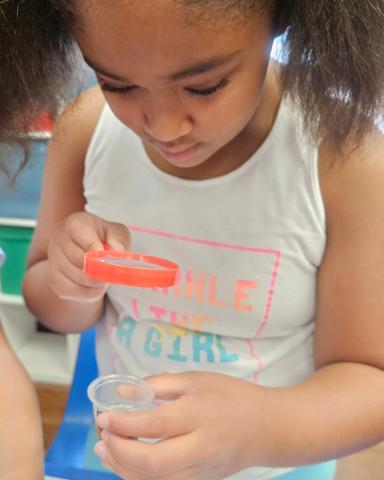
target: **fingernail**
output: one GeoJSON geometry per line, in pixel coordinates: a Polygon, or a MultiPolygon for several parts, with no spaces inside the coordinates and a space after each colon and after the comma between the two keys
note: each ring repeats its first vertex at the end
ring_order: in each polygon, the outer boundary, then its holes
{"type": "Polygon", "coordinates": [[[94,451],[96,455],[103,459],[106,455],[107,451],[106,448],[106,444],[105,446],[104,442],[101,441],[97,443],[94,448],[94,451]]]}
{"type": "Polygon", "coordinates": [[[96,422],[98,427],[102,430],[107,429],[109,426],[109,418],[105,415],[101,415],[97,417],[96,422]]]}
{"type": "Polygon", "coordinates": [[[123,243],[118,242],[114,242],[113,245],[115,250],[120,251],[125,251],[126,249],[125,245],[121,244],[123,243]]]}

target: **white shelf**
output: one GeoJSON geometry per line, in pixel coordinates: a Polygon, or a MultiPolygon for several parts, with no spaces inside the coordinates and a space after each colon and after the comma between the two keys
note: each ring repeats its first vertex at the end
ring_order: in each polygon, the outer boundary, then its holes
{"type": "Polygon", "coordinates": [[[0,225],[10,226],[34,228],[36,225],[36,220],[32,219],[24,219],[5,217],[0,217],[0,225]]]}
{"type": "Polygon", "coordinates": [[[72,370],[68,353],[65,336],[49,333],[37,332],[29,338],[22,347],[18,349],[17,354],[22,363],[26,366],[32,379],[36,382],[45,383],[70,385],[72,376],[72,370]]]}
{"type": "Polygon", "coordinates": [[[11,305],[24,306],[24,302],[21,296],[17,295],[10,294],[6,294],[2,292],[0,292],[0,304],[11,305]]]}
{"type": "MultiPolygon", "coordinates": [[[[12,347],[32,378],[36,382],[69,385],[71,381],[79,343],[79,335],[70,335],[41,332],[37,331],[37,320],[27,309],[22,296],[6,294],[0,291],[0,320],[6,335],[12,347]]],[[[35,220],[0,217],[0,225],[34,228],[36,224],[35,220]]]]}
{"type": "Polygon", "coordinates": [[[19,137],[20,139],[37,140],[48,140],[52,138],[52,132],[50,131],[31,131],[33,132],[29,132],[26,134],[20,134],[19,137]]]}
{"type": "Polygon", "coordinates": [[[69,335],[41,332],[37,331],[37,323],[35,318],[27,309],[21,296],[0,293],[0,319],[8,339],[12,347],[32,378],[36,382],[65,385],[69,385],[72,379],[73,369],[75,364],[79,340],[79,334],[69,335]]]}

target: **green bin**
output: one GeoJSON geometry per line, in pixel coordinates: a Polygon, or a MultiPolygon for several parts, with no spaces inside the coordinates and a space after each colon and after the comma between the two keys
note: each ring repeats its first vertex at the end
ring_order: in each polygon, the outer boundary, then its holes
{"type": "Polygon", "coordinates": [[[1,280],[1,291],[6,294],[13,294],[20,295],[22,282],[26,269],[26,260],[30,242],[34,231],[33,227],[0,225],[0,246],[5,253],[6,257],[5,261],[0,270],[1,280]]]}

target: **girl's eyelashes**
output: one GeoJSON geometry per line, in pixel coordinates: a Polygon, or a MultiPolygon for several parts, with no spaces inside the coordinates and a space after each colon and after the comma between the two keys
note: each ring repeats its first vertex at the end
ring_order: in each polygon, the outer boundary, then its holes
{"type": "MultiPolygon", "coordinates": [[[[223,79],[217,84],[211,87],[201,89],[189,87],[185,88],[191,95],[204,97],[208,97],[212,96],[220,90],[224,88],[228,85],[229,81],[227,79],[223,79]]],[[[103,80],[99,79],[99,83],[102,90],[111,93],[123,94],[130,93],[138,87],[132,85],[130,86],[119,87],[112,85],[108,83],[103,80]]]]}
{"type": "Polygon", "coordinates": [[[219,91],[227,86],[229,82],[227,79],[224,79],[217,84],[211,87],[203,89],[191,88],[186,88],[187,91],[193,95],[201,96],[204,97],[208,97],[213,95],[219,91]]]}
{"type": "Polygon", "coordinates": [[[117,87],[107,83],[103,80],[99,80],[99,83],[102,90],[111,93],[125,94],[130,92],[136,88],[138,87],[132,86],[117,87]]]}

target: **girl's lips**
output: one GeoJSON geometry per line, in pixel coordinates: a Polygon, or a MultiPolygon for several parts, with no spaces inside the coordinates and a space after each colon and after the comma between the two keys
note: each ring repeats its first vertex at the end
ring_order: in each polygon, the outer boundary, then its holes
{"type": "Polygon", "coordinates": [[[186,146],[171,148],[167,149],[159,145],[156,145],[157,148],[165,158],[172,160],[182,160],[187,158],[194,154],[198,146],[198,144],[193,144],[193,145],[185,147],[186,146]]]}

